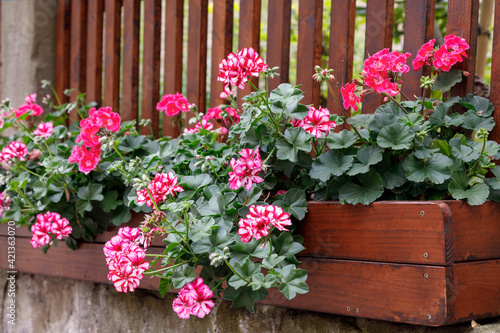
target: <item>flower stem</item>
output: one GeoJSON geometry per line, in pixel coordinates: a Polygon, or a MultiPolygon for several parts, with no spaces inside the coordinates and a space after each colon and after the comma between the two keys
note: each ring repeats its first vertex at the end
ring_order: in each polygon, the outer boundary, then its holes
{"type": "Polygon", "coordinates": [[[210,158],[208,161],[211,168],[214,173],[219,181],[219,182],[224,183],[221,179],[218,174],[215,170],[212,164],[210,158]]]}
{"type": "Polygon", "coordinates": [[[225,280],[229,278],[231,274],[228,274],[227,276],[223,278],[220,282],[211,289],[213,291],[219,287],[225,280]]]}
{"type": "Polygon", "coordinates": [[[421,114],[424,118],[425,116],[425,101],[426,91],[426,87],[423,88],[422,103],[421,114]]]}
{"type": "Polygon", "coordinates": [[[251,282],[245,279],[239,274],[235,271],[233,267],[232,267],[227,259],[224,260],[227,265],[234,274],[242,280],[246,282],[247,284],[251,282]]]}
{"type": "Polygon", "coordinates": [[[406,110],[395,98],[388,94],[384,92],[384,93],[381,94],[387,97],[392,101],[397,104],[397,105],[405,114],[409,114],[408,113],[406,110]]]}
{"type": "Polygon", "coordinates": [[[175,264],[170,266],[153,271],[147,272],[149,271],[146,271],[142,274],[152,275],[161,272],[169,270],[175,268],[179,267],[186,264],[186,262],[182,262],[182,263],[175,264]]]}

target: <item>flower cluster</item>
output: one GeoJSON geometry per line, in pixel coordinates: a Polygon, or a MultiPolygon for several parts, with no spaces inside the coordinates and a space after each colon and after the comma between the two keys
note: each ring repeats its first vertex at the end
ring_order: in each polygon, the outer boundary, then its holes
{"type": "Polygon", "coordinates": [[[0,156],[0,162],[4,168],[12,163],[12,159],[16,158],[20,160],[20,161],[24,161],[28,152],[27,146],[23,143],[18,141],[12,141],[7,146],[2,149],[0,156]]]}
{"type": "Polygon", "coordinates": [[[48,122],[44,123],[40,123],[37,127],[37,129],[32,133],[40,137],[47,138],[51,136],[53,132],[53,123],[51,122],[48,122]]]}
{"type": "Polygon", "coordinates": [[[152,201],[148,191],[148,189],[156,204],[160,203],[165,201],[167,195],[175,195],[175,192],[182,192],[183,188],[177,185],[178,178],[174,174],[172,171],[167,173],[157,173],[154,178],[152,182],[147,185],[147,189],[144,189],[137,191],[137,204],[142,206],[145,202],[148,207],[154,207],[155,205],[152,201]]]}
{"type": "Polygon", "coordinates": [[[245,48],[236,53],[230,53],[219,65],[219,73],[217,80],[224,83],[224,92],[221,93],[220,98],[227,99],[231,94],[230,86],[233,87],[237,86],[241,89],[244,89],[245,84],[251,76],[257,77],[259,73],[267,69],[268,67],[258,53],[252,48],[245,48]]]}
{"type": "Polygon", "coordinates": [[[37,221],[31,228],[33,234],[31,241],[33,248],[39,248],[43,246],[51,243],[52,236],[59,240],[60,240],[64,237],[68,237],[71,233],[72,229],[67,219],[62,217],[57,213],[48,211],[46,214],[37,214],[37,221]]]}
{"type": "Polygon", "coordinates": [[[0,193],[0,217],[2,217],[4,211],[6,211],[10,209],[11,203],[11,198],[7,195],[5,191],[4,191],[0,193]]]}
{"type": "Polygon", "coordinates": [[[463,57],[467,57],[467,56],[465,51],[469,49],[469,44],[462,38],[451,34],[444,37],[445,43],[435,51],[434,50],[435,39],[433,39],[423,45],[417,53],[416,57],[413,61],[413,66],[414,70],[420,69],[423,65],[432,63],[434,67],[443,71],[450,71],[451,67],[458,62],[463,62],[463,57]]]}
{"type": "Polygon", "coordinates": [[[177,297],[173,302],[173,309],[181,319],[187,319],[192,315],[202,318],[209,313],[214,305],[214,303],[211,299],[213,296],[213,292],[208,286],[204,284],[202,278],[197,278],[194,282],[188,283],[181,289],[177,297]]]}
{"type": "Polygon", "coordinates": [[[302,127],[306,132],[311,134],[318,138],[328,134],[331,129],[336,127],[335,121],[330,121],[330,113],[328,109],[320,107],[319,110],[309,105],[309,110],[307,116],[302,120],[292,119],[291,123],[293,127],[302,127]]]}
{"type": "Polygon", "coordinates": [[[94,169],[96,165],[100,162],[101,148],[101,144],[99,136],[96,134],[103,128],[111,132],[117,132],[120,128],[120,117],[118,113],[112,111],[111,107],[105,107],[97,109],[93,108],[89,111],[89,117],[80,121],[80,134],[76,137],[76,142],[82,142],[82,146],[74,146],[69,160],[70,164],[75,162],[79,164],[79,170],[87,174],[94,169]]]}
{"type": "Polygon", "coordinates": [[[240,219],[238,232],[243,242],[250,242],[252,238],[257,240],[267,236],[273,225],[281,231],[288,231],[285,227],[292,224],[289,214],[285,213],[281,207],[270,205],[266,206],[262,205],[257,206],[253,205],[249,207],[249,214],[244,218],[240,219]]]}
{"type": "Polygon", "coordinates": [[[144,271],[149,268],[149,262],[145,261],[146,254],[144,250],[137,244],[140,238],[140,230],[137,228],[124,227],[119,230],[118,235],[114,237],[104,245],[103,251],[106,256],[106,261],[109,269],[108,280],[112,281],[114,286],[117,291],[125,293],[129,291],[132,292],[138,287],[143,276],[144,271]]]}
{"type": "Polygon", "coordinates": [[[13,112],[16,118],[18,118],[22,115],[31,111],[31,115],[36,116],[40,116],[43,112],[43,108],[37,104],[36,105],[36,100],[37,94],[35,93],[31,95],[30,95],[25,98],[26,103],[18,107],[18,109],[13,109],[13,112]]]}
{"type": "Polygon", "coordinates": [[[244,149],[239,152],[241,157],[237,160],[234,158],[230,161],[230,165],[233,171],[229,171],[229,185],[230,189],[235,190],[243,186],[249,191],[254,183],[260,183],[264,181],[264,179],[257,175],[261,172],[263,167],[258,147],[254,150],[250,149],[244,149]]]}
{"type": "Polygon", "coordinates": [[[386,93],[391,96],[396,96],[399,92],[397,83],[392,81],[390,74],[399,72],[403,74],[409,71],[409,67],[406,63],[407,59],[412,55],[409,53],[405,53],[401,54],[397,51],[389,52],[389,49],[386,48],[367,58],[364,63],[363,72],[364,85],[365,85],[373,89],[373,91],[380,93],[386,93]]]}
{"type": "Polygon", "coordinates": [[[196,123],[196,125],[192,128],[185,128],[183,132],[183,134],[197,133],[202,127],[203,125],[203,128],[210,131],[213,130],[213,124],[209,122],[205,119],[201,119],[201,125],[200,122],[196,123]]]}
{"type": "Polygon", "coordinates": [[[183,112],[188,112],[190,105],[185,97],[179,93],[174,94],[167,94],[162,97],[161,101],[157,103],[157,110],[161,112],[162,110],[166,115],[170,116],[174,116],[178,114],[182,111],[183,112]]]}
{"type": "Polygon", "coordinates": [[[214,107],[216,108],[211,108],[207,110],[206,114],[203,116],[203,120],[207,121],[212,119],[216,120],[221,120],[224,126],[220,128],[222,134],[226,134],[228,130],[231,126],[240,123],[240,115],[237,109],[231,107],[227,107],[223,110],[219,107],[214,107]]]}

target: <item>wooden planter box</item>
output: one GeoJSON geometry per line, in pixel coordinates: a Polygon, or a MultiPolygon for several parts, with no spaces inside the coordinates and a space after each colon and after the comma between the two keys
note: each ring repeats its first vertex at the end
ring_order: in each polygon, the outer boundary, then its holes
{"type": "MultiPolygon", "coordinates": [[[[431,202],[378,202],[368,206],[342,205],[336,202],[310,202],[308,216],[299,227],[306,249],[301,254],[302,265],[309,273],[308,282],[311,291],[288,302],[278,291],[273,291],[262,303],[313,311],[432,326],[439,326],[500,315],[500,203],[488,202],[481,206],[471,207],[459,201],[435,201],[431,202]]],[[[95,243],[82,244],[78,251],[69,250],[62,244],[56,249],[50,249],[48,257],[38,249],[33,249],[29,242],[30,232],[26,228],[17,230],[16,249],[16,271],[65,277],[107,283],[107,269],[102,251],[102,244],[116,234],[117,227],[98,237],[95,243]]],[[[7,225],[2,225],[0,231],[0,256],[7,259],[7,225]]],[[[158,279],[145,279],[141,283],[142,288],[157,289],[158,279]]],[[[160,240],[149,249],[148,253],[163,252],[160,240]]],[[[1,269],[10,270],[4,258],[0,265],[1,269]]],[[[138,221],[132,221],[129,225],[138,225],[138,221]]]]}

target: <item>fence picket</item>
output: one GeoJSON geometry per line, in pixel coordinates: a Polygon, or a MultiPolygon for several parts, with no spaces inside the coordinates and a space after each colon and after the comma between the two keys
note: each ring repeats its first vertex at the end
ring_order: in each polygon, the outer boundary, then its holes
{"type": "MultiPolygon", "coordinates": [[[[72,0],[71,9],[71,29],[70,52],[70,88],[75,90],[71,92],[70,100],[72,101],[76,100],[76,96],[78,95],[78,91],[83,91],[85,86],[85,80],[86,38],[86,24],[87,2],[84,0],[72,0]]],[[[71,121],[75,121],[78,120],[77,111],[75,108],[70,114],[71,121]]]]}
{"type": "Polygon", "coordinates": [[[492,51],[491,70],[490,102],[494,104],[495,110],[493,114],[495,121],[497,125],[494,128],[489,139],[500,143],[500,55],[500,32],[500,0],[495,0],[494,15],[493,47],[492,51]]]}
{"type": "Polygon", "coordinates": [[[103,0],[88,0],[87,27],[87,36],[86,75],[85,84],[86,98],[87,102],[95,101],[99,105],[101,104],[102,92],[102,52],[103,42],[102,38],[103,34],[103,20],[104,4],[103,0]]]}
{"type": "Polygon", "coordinates": [[[55,55],[56,59],[55,66],[55,75],[54,88],[61,102],[64,103],[68,101],[68,97],[64,95],[63,91],[69,87],[69,67],[70,33],[71,11],[71,2],[66,0],[58,0],[58,4],[56,20],[56,40],[55,55]]]}
{"type": "Polygon", "coordinates": [[[269,2],[268,15],[268,24],[267,59],[267,63],[270,68],[278,66],[279,68],[279,76],[269,80],[269,87],[271,90],[275,88],[281,83],[289,82],[290,45],[291,23],[291,0],[277,0],[269,2]]]}
{"type": "Polygon", "coordinates": [[[119,111],[120,99],[119,91],[120,87],[120,53],[121,11],[121,0],[105,0],[105,42],[104,79],[104,90],[103,105],[112,107],[114,111],[119,111]]]}

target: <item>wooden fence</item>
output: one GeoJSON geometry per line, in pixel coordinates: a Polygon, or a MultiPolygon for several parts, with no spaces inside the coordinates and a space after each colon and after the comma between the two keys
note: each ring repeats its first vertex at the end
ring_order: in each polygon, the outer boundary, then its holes
{"type": "MultiPolygon", "coordinates": [[[[186,73],[186,98],[200,108],[218,106],[223,101],[218,97],[223,85],[216,81],[219,61],[236,48],[251,47],[259,51],[262,5],[261,0],[239,0],[237,7],[234,0],[213,0],[213,10],[209,13],[209,0],[59,0],[57,23],[56,67],[56,89],[60,95],[67,86],[87,92],[87,99],[121,110],[122,118],[129,121],[139,117],[152,119],[156,135],[178,135],[169,118],[164,119],[159,133],[159,114],[155,109],[161,94],[181,92],[183,84],[183,69],[186,73]],[[238,36],[233,35],[233,22],[237,13],[239,18],[238,36]],[[184,20],[187,20],[187,50],[184,46],[184,20]],[[207,84],[212,88],[207,102],[207,84]],[[160,92],[160,79],[163,75],[164,83],[160,92]],[[207,72],[211,72],[211,80],[207,82],[207,72]],[[207,57],[211,58],[211,64],[207,67],[207,57]],[[166,12],[162,18],[162,4],[166,12]],[[212,24],[208,27],[209,15],[212,24]],[[237,37],[237,46],[232,44],[237,37]]],[[[298,0],[298,26],[291,26],[292,0],[269,0],[267,11],[267,44],[266,61],[269,66],[279,66],[281,75],[270,83],[272,88],[296,75],[296,83],[301,85],[306,94],[303,103],[318,105],[320,100],[319,85],[312,78],[313,68],[321,62],[323,14],[326,10],[330,28],[329,51],[329,67],[335,69],[336,91],[340,98],[340,87],[352,79],[356,7],[355,0],[332,0],[332,8],[324,8],[324,0],[298,0]],[[290,37],[292,28],[298,31],[296,73],[290,73],[290,37]]],[[[453,89],[452,94],[461,96],[473,91],[479,0],[449,0],[448,7],[447,34],[454,34],[465,38],[471,46],[468,58],[459,66],[471,74],[461,85],[453,89]]],[[[373,54],[383,48],[392,46],[394,0],[367,0],[366,21],[365,55],[373,54]]],[[[406,2],[403,51],[415,54],[421,45],[433,37],[434,11],[434,0],[412,0],[406,2]]],[[[496,0],[491,83],[491,102],[500,110],[500,32],[500,0],[496,0]]],[[[408,96],[421,95],[419,79],[423,69],[405,74],[402,90],[408,96]]],[[[381,100],[376,96],[367,96],[363,105],[363,112],[372,112],[381,100]]],[[[327,106],[332,113],[340,113],[331,96],[327,97],[327,106]]],[[[493,133],[497,142],[500,138],[500,130],[493,133]]],[[[496,121],[500,123],[500,112],[496,111],[496,121]]],[[[239,92],[239,97],[246,95],[247,91],[239,92]]]]}

